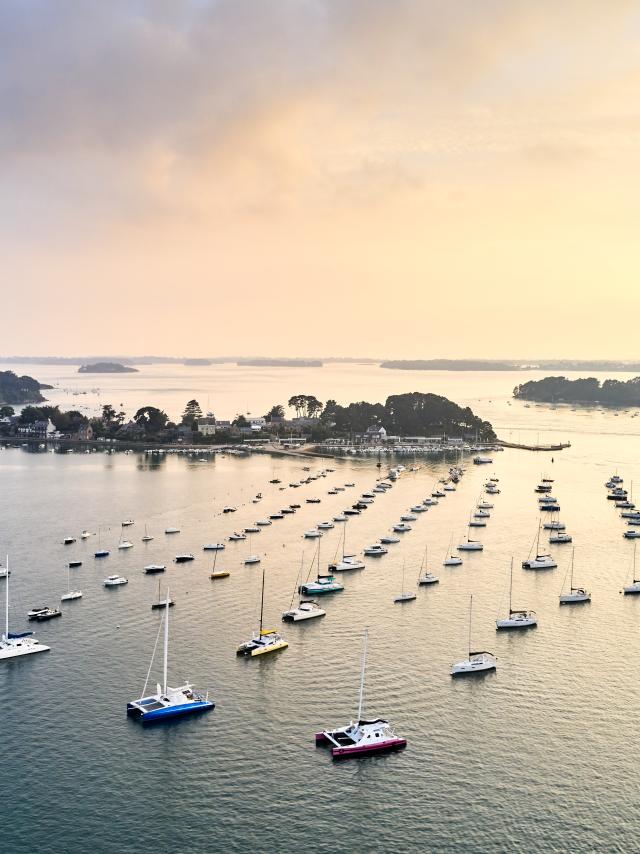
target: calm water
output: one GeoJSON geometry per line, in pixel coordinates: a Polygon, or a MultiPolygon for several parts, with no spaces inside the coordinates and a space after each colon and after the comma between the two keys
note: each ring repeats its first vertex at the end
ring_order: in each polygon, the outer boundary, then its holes
{"type": "MultiPolygon", "coordinates": [[[[637,767],[632,746],[640,735],[637,654],[640,644],[640,602],[618,592],[630,575],[633,543],[622,539],[623,524],[606,498],[602,482],[614,471],[639,483],[638,418],[611,412],[508,406],[508,395],[519,374],[414,375],[339,365],[332,373],[344,375],[343,394],[330,394],[317,381],[303,387],[319,396],[378,398],[412,388],[446,393],[493,420],[502,435],[570,437],[573,447],[553,458],[513,450],[496,455],[494,468],[469,466],[458,490],[422,516],[384,559],[368,560],[366,571],[342,575],[346,590],[325,599],[326,618],[284,628],[290,648],[264,660],[237,659],[234,648],[257,626],[261,568],[242,565],[249,543],[229,543],[217,562],[233,575],[215,583],[207,577],[213,561],[200,547],[296,500],[303,508],[254,536],[250,551],[259,552],[267,572],[266,617],[275,624],[290,603],[303,549],[308,564],[316,544],[302,539],[303,531],[347,506],[354,490],[328,497],[328,487],[353,479],[359,492],[372,486],[378,472],[372,462],[336,462],[334,474],[294,491],[267,484],[275,474],[286,484],[304,475],[300,461],[222,457],[204,463],[175,457],[153,466],[144,456],[29,454],[20,449],[0,451],[0,551],[12,555],[12,626],[23,629],[29,606],[55,603],[66,587],[66,562],[82,558],[71,583],[85,592],[82,600],[65,604],[63,619],[38,626],[38,635],[52,651],[0,668],[4,718],[0,773],[3,797],[2,850],[9,852],[167,852],[184,847],[196,852],[391,851],[627,851],[637,849],[637,767]],[[190,678],[217,700],[209,716],[145,730],[125,717],[125,705],[143,686],[161,616],[150,610],[158,578],[144,576],[142,566],[153,561],[169,565],[163,577],[177,603],[171,614],[170,683],[190,678]],[[410,743],[402,754],[335,763],[312,742],[317,728],[345,723],[355,713],[363,626],[371,627],[365,711],[387,716],[410,743]],[[592,604],[560,609],[557,601],[572,547],[558,546],[559,568],[546,574],[521,571],[537,527],[535,486],[542,471],[556,478],[554,489],[576,548],[576,581],[592,589],[592,604]],[[501,489],[486,530],[478,529],[486,551],[468,555],[459,569],[439,566],[453,533],[458,542],[485,477],[499,476],[501,489]],[[473,644],[498,654],[498,672],[476,681],[451,681],[448,667],[466,651],[468,597],[474,592],[473,644]],[[509,560],[515,555],[514,603],[537,610],[540,627],[525,634],[495,634],[494,621],[505,601],[509,560]],[[392,603],[400,588],[403,561],[409,579],[415,579],[426,543],[441,583],[404,606],[392,603]],[[95,539],[64,548],[62,537],[100,528],[111,557],[94,561],[95,539]],[[120,522],[130,516],[137,523],[126,531],[135,548],[118,554],[120,522]],[[106,591],[100,581],[116,571],[130,578],[127,587],[106,591]],[[177,567],[171,560],[180,551],[194,551],[195,562],[177,567]],[[239,506],[233,517],[220,513],[226,502],[239,506]],[[161,533],[168,524],[182,528],[174,538],[161,533]],[[155,540],[141,544],[145,523],[155,540]],[[249,501],[257,490],[265,496],[260,506],[249,501]],[[305,505],[303,498],[318,495],[321,505],[305,505]]],[[[407,507],[426,496],[449,464],[438,459],[407,475],[348,526],[348,545],[357,551],[383,534],[407,507]]],[[[172,411],[209,386],[191,386],[185,377],[156,382],[172,411]]],[[[290,386],[276,373],[269,388],[254,378],[261,408],[302,389],[297,373],[290,386]]],[[[244,390],[227,390],[224,404],[220,386],[211,389],[211,405],[223,417],[239,405],[244,390]]],[[[341,533],[338,526],[322,538],[322,564],[333,558],[341,533]]],[[[126,406],[139,404],[127,376],[118,379],[126,406]]]]}

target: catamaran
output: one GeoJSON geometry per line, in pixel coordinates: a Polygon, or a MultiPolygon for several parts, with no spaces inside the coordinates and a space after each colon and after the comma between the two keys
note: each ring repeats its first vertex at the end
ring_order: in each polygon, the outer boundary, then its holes
{"type": "Polygon", "coordinates": [[[368,635],[368,629],[365,628],[363,654],[361,668],[360,687],[357,718],[344,727],[318,732],[315,736],[316,745],[331,745],[332,758],[345,758],[356,755],[363,755],[376,752],[394,751],[406,747],[407,740],[395,735],[388,721],[381,718],[362,719],[368,635]]]}
{"type": "MultiPolygon", "coordinates": [[[[0,639],[0,660],[6,660],[26,655],[49,651],[49,647],[41,643],[33,636],[33,632],[29,631],[23,632],[9,632],[9,572],[6,577],[5,588],[5,629],[4,633],[0,639]]],[[[8,572],[9,561],[7,556],[6,567],[8,572]]]]}
{"type": "MultiPolygon", "coordinates": [[[[200,712],[209,711],[214,708],[214,703],[208,699],[208,692],[205,697],[194,691],[190,683],[174,688],[169,687],[167,682],[168,656],[169,608],[165,607],[163,616],[164,628],[163,685],[157,684],[155,694],[145,696],[148,678],[145,682],[141,698],[127,703],[127,715],[139,717],[143,723],[158,721],[200,712]]],[[[166,601],[170,602],[169,590],[167,587],[166,601]]],[[[153,663],[153,655],[149,671],[153,663]]]]}
{"type": "Polygon", "coordinates": [[[282,638],[280,634],[273,629],[264,630],[263,625],[264,597],[265,577],[265,570],[263,565],[259,630],[258,633],[254,633],[250,640],[242,643],[237,649],[237,654],[240,655],[253,657],[274,652],[288,648],[288,643],[282,638]]]}
{"type": "Polygon", "coordinates": [[[512,604],[513,561],[512,557],[510,568],[509,599],[509,610],[508,617],[496,620],[496,630],[519,629],[537,626],[537,617],[534,611],[523,609],[513,609],[512,604]]]}
{"type": "Polygon", "coordinates": [[[492,653],[485,651],[472,652],[471,647],[471,636],[473,595],[470,596],[469,621],[468,659],[457,662],[453,664],[450,672],[450,676],[458,676],[472,674],[494,670],[497,668],[497,659],[492,653]]]}

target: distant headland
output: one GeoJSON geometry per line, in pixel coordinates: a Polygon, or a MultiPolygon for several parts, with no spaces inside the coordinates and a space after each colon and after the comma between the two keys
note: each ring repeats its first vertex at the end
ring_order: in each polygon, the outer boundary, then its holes
{"type": "Polygon", "coordinates": [[[41,390],[52,389],[51,385],[42,384],[30,376],[17,376],[13,371],[4,371],[0,373],[0,404],[13,405],[21,405],[45,402],[45,398],[40,394],[41,390]]]}
{"type": "Polygon", "coordinates": [[[138,372],[138,369],[133,367],[114,362],[97,362],[95,363],[82,365],[78,370],[79,373],[123,373],[138,372]]]}
{"type": "Polygon", "coordinates": [[[253,358],[249,359],[239,359],[236,364],[240,366],[275,367],[323,367],[323,362],[319,360],[311,359],[281,358],[253,358]]]}

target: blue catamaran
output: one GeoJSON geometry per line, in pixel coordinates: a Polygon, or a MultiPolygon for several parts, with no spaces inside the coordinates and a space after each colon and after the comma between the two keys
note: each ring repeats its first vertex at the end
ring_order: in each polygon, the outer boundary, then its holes
{"type": "MultiPolygon", "coordinates": [[[[157,684],[156,689],[156,694],[139,698],[127,704],[127,715],[140,718],[143,723],[159,721],[200,712],[211,711],[215,705],[208,697],[208,692],[204,697],[193,689],[190,682],[176,688],[169,687],[167,682],[168,660],[168,643],[169,609],[165,608],[164,617],[164,647],[163,670],[163,685],[157,684]]],[[[169,589],[165,600],[169,601],[169,589]]],[[[143,695],[147,689],[145,681],[143,695]]]]}

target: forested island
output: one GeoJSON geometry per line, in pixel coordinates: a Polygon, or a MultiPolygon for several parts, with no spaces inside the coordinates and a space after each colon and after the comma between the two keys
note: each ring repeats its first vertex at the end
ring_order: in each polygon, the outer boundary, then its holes
{"type": "Polygon", "coordinates": [[[519,399],[540,402],[600,403],[613,405],[640,406],[640,376],[626,381],[608,379],[601,383],[594,377],[571,380],[563,376],[550,376],[540,380],[527,382],[514,388],[513,396],[519,399]]]}
{"type": "Polygon", "coordinates": [[[22,376],[18,376],[12,371],[0,372],[0,404],[19,405],[44,402],[45,398],[40,394],[41,390],[51,389],[52,386],[40,383],[32,377],[26,375],[22,376]]]}
{"type": "Polygon", "coordinates": [[[78,370],[79,373],[123,373],[138,372],[138,369],[131,366],[115,362],[97,362],[95,363],[82,365],[78,370]]]}
{"type": "Polygon", "coordinates": [[[520,367],[515,363],[506,361],[472,360],[435,359],[429,360],[390,360],[381,363],[380,367],[384,368],[401,370],[458,371],[509,371],[516,370],[520,367]]]}

